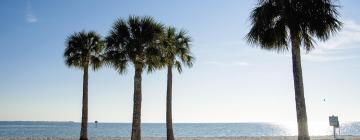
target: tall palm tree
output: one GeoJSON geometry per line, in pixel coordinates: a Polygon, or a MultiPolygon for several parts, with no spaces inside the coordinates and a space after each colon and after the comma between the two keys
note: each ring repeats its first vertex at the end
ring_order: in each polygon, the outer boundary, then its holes
{"type": "Polygon", "coordinates": [[[253,10],[250,16],[252,24],[252,26],[246,37],[249,43],[255,44],[259,44],[262,49],[281,51],[287,51],[290,43],[291,43],[292,60],[295,96],[297,117],[298,129],[298,140],[309,140],[306,108],[304,94],[304,90],[302,73],[300,49],[303,46],[306,51],[308,52],[314,48],[313,42],[315,37],[322,41],[326,41],[330,36],[341,29],[342,23],[337,20],[338,14],[336,5],[334,5],[332,0],[259,0],[258,4],[253,10]]]}
{"type": "Polygon", "coordinates": [[[165,31],[162,37],[161,42],[162,48],[163,64],[167,69],[167,84],[166,107],[166,118],[167,136],[167,140],[174,140],[173,128],[172,117],[172,68],[176,68],[180,74],[182,71],[182,65],[186,66],[191,67],[193,62],[193,58],[190,53],[190,45],[191,39],[184,30],[176,31],[176,29],[172,27],[168,27],[165,31]]]}
{"type": "Polygon", "coordinates": [[[129,63],[133,64],[135,71],[134,81],[133,118],[132,127],[131,140],[141,140],[141,102],[142,98],[141,87],[142,73],[145,68],[150,72],[154,70],[160,66],[160,61],[161,55],[159,47],[159,38],[163,31],[163,25],[157,22],[152,18],[147,16],[143,17],[134,16],[130,16],[127,20],[119,19],[114,23],[112,28],[109,34],[106,39],[107,44],[106,47],[106,52],[105,54],[107,62],[112,65],[115,69],[121,73],[125,72],[126,67],[129,63]]]}
{"type": "Polygon", "coordinates": [[[81,123],[80,140],[88,140],[87,134],[88,112],[88,70],[90,66],[94,71],[101,67],[102,61],[100,55],[103,49],[103,42],[101,39],[100,35],[93,31],[85,32],[87,31],[82,31],[73,34],[67,37],[66,44],[65,53],[64,51],[65,64],[70,67],[78,68],[83,70],[83,83],[82,116],[81,123]]]}

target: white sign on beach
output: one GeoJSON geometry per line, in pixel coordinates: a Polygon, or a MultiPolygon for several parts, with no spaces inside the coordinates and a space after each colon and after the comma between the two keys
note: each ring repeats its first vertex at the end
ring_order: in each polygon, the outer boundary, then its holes
{"type": "Polygon", "coordinates": [[[335,115],[331,116],[330,115],[329,120],[330,126],[334,126],[334,127],[338,128],[339,126],[338,116],[333,116],[335,115]]]}

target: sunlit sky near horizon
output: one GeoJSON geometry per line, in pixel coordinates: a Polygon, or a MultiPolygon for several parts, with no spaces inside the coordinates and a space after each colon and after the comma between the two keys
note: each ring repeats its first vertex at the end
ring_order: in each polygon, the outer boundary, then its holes
{"type": "MultiPolygon", "coordinates": [[[[175,123],[184,122],[296,122],[294,95],[290,52],[279,53],[263,50],[247,44],[244,38],[250,27],[249,14],[257,2],[253,0],[229,0],[225,1],[211,0],[199,0],[155,1],[138,0],[126,1],[106,0],[102,1],[92,0],[66,0],[58,1],[36,0],[0,0],[0,7],[0,65],[0,121],[15,121],[19,120],[40,121],[80,121],[81,117],[82,77],[82,70],[66,67],[62,56],[64,49],[65,37],[74,32],[84,30],[95,30],[103,36],[107,34],[116,18],[126,18],[130,15],[148,15],[165,24],[186,29],[193,38],[192,51],[197,59],[192,69],[184,69],[182,75],[175,73],[173,83],[173,119],[175,123]]],[[[326,42],[318,42],[314,51],[303,54],[303,74],[309,123],[328,122],[328,116],[334,114],[339,116],[340,121],[359,121],[360,113],[357,109],[360,105],[360,62],[360,14],[359,9],[360,1],[354,0],[341,0],[336,3],[342,6],[339,10],[341,15],[340,20],[344,22],[343,30],[326,42]]],[[[126,74],[120,75],[111,68],[105,67],[95,72],[90,72],[89,89],[89,121],[97,120],[101,122],[131,122],[132,116],[133,82],[133,70],[130,66],[126,74]]],[[[166,70],[161,70],[156,72],[143,74],[143,87],[142,122],[165,122],[166,70]]]]}

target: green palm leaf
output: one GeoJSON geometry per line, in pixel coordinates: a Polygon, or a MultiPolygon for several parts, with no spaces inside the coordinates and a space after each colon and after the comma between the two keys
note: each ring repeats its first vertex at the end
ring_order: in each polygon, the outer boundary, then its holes
{"type": "Polygon", "coordinates": [[[129,62],[135,66],[143,69],[147,68],[149,72],[159,67],[159,62],[161,54],[157,41],[162,33],[163,25],[157,22],[155,22],[153,18],[146,16],[144,17],[130,16],[127,21],[120,19],[116,20],[114,24],[112,29],[106,39],[107,46],[106,47],[104,56],[107,64],[113,67],[121,73],[125,72],[127,66],[129,62]]]}
{"type": "Polygon", "coordinates": [[[70,67],[74,67],[83,69],[89,67],[89,66],[93,68],[95,70],[101,67],[102,63],[101,53],[102,53],[104,46],[103,42],[101,39],[100,35],[93,31],[85,32],[87,31],[82,31],[80,32],[74,33],[67,37],[66,42],[66,47],[64,52],[65,64],[70,67]]]}
{"type": "Polygon", "coordinates": [[[161,40],[162,50],[162,60],[163,66],[168,66],[175,67],[180,73],[182,70],[182,65],[189,67],[191,67],[193,63],[194,59],[190,51],[190,47],[191,39],[190,37],[185,30],[182,30],[178,31],[173,27],[168,27],[165,31],[163,35],[161,40]]]}

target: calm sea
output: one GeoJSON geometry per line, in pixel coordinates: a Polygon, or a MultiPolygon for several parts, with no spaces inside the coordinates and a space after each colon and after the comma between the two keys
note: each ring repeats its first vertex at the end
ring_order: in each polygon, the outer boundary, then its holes
{"type": "MultiPolygon", "coordinates": [[[[287,136],[296,135],[296,124],[288,125],[272,123],[176,123],[174,126],[175,136],[182,137],[210,137],[233,136],[287,136]]],[[[79,123],[71,122],[0,122],[0,137],[14,137],[18,136],[22,137],[35,136],[45,136],[68,137],[76,137],[79,135],[80,125],[79,123]]],[[[131,123],[98,123],[97,126],[93,123],[89,123],[89,137],[129,137],[131,132],[131,123]]],[[[142,136],[161,137],[166,136],[166,128],[164,123],[144,123],[142,126],[142,136]]],[[[344,135],[360,135],[360,122],[354,122],[352,123],[343,123],[339,132],[344,135]]],[[[316,125],[310,126],[310,135],[331,135],[332,129],[326,124],[317,124],[321,126],[316,125]]]]}

